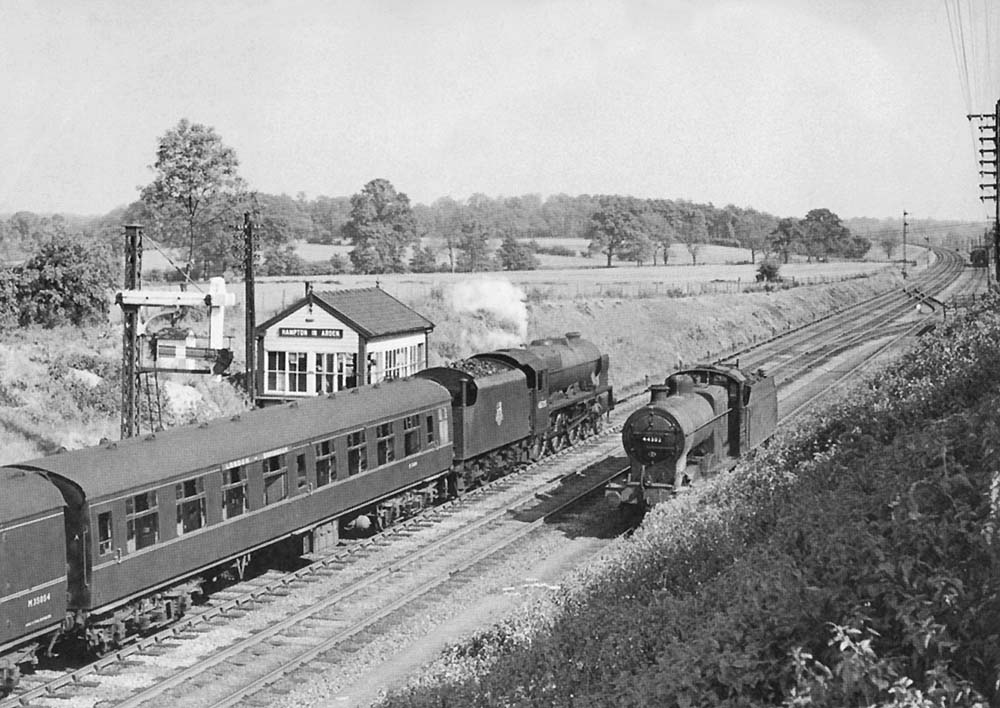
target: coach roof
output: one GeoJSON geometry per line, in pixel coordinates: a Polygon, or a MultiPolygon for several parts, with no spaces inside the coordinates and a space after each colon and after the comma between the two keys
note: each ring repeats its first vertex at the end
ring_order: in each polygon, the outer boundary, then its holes
{"type": "Polygon", "coordinates": [[[30,519],[48,512],[61,511],[65,503],[59,490],[41,475],[35,472],[3,466],[0,470],[0,532],[14,522],[30,519]]]}
{"type": "Polygon", "coordinates": [[[16,466],[57,474],[78,484],[89,498],[95,499],[178,479],[234,461],[296,446],[305,441],[347,432],[427,408],[450,403],[450,394],[435,382],[418,379],[397,380],[327,396],[304,399],[290,404],[246,412],[240,415],[195,426],[187,426],[90,448],[66,452],[22,463],[16,466]]]}

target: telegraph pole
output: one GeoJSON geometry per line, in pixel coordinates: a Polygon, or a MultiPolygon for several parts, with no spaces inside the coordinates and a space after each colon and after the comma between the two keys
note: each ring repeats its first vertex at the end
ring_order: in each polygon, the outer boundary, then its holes
{"type": "Polygon", "coordinates": [[[253,223],[250,216],[250,212],[245,212],[243,229],[244,243],[245,312],[245,388],[252,406],[256,406],[255,327],[255,289],[254,266],[255,257],[254,246],[253,223]]]}
{"type": "Polygon", "coordinates": [[[993,254],[995,277],[1000,284],[1000,201],[998,197],[1000,193],[1000,171],[997,167],[998,143],[997,127],[1000,122],[1000,100],[997,100],[993,114],[971,114],[967,118],[979,121],[978,129],[980,133],[979,141],[980,145],[989,145],[989,147],[980,147],[979,152],[980,156],[979,164],[984,168],[979,171],[980,177],[992,177],[992,180],[981,183],[980,188],[984,193],[980,196],[981,201],[993,200],[995,207],[993,229],[993,254]]]}
{"type": "Polygon", "coordinates": [[[906,248],[907,240],[906,242],[907,228],[908,224],[906,220],[909,212],[903,211],[902,236],[903,262],[902,275],[905,281],[907,274],[907,257],[906,248]]]}
{"type": "MultiPolygon", "coordinates": [[[[138,343],[139,307],[122,305],[124,326],[123,343],[121,420],[121,440],[139,435],[139,361],[140,353],[138,343]]],[[[142,232],[139,225],[125,225],[125,251],[124,290],[129,291],[138,290],[141,286],[142,232]]]]}

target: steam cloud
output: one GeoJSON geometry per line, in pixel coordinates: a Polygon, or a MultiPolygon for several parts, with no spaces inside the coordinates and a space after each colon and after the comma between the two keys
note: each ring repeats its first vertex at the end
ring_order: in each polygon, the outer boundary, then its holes
{"type": "Polygon", "coordinates": [[[494,349],[520,346],[527,339],[528,316],[526,302],[526,295],[522,289],[503,279],[492,278],[461,281],[451,287],[451,308],[458,313],[473,313],[492,327],[484,332],[462,331],[460,346],[472,352],[488,351],[494,349]]]}

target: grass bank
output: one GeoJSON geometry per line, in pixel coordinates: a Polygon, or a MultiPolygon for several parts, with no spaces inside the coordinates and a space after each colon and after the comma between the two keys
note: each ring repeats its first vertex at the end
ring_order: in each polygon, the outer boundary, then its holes
{"type": "Polygon", "coordinates": [[[573,579],[556,596],[450,649],[408,687],[385,698],[381,707],[480,706],[949,706],[996,705],[1000,653],[1000,603],[995,582],[1000,568],[998,443],[1000,398],[1000,300],[995,298],[967,319],[950,322],[897,362],[854,389],[848,396],[784,433],[758,458],[653,512],[632,538],[620,541],[609,556],[573,579]]]}

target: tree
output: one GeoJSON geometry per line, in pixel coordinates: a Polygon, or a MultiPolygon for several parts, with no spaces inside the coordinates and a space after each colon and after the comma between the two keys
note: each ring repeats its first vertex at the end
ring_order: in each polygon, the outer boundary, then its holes
{"type": "Polygon", "coordinates": [[[599,209],[592,215],[591,222],[590,251],[604,253],[607,258],[607,267],[611,267],[613,257],[621,250],[629,248],[631,243],[639,239],[642,233],[642,224],[625,199],[618,197],[612,197],[603,199],[599,209]]]}
{"type": "Polygon", "coordinates": [[[801,228],[797,219],[789,217],[780,219],[771,234],[770,243],[772,249],[777,253],[781,254],[783,263],[787,264],[789,260],[789,255],[797,245],[801,242],[802,236],[801,228]]]}
{"type": "Polygon", "coordinates": [[[476,217],[468,217],[463,224],[461,237],[459,245],[458,269],[464,272],[474,272],[492,270],[492,265],[490,261],[490,248],[486,228],[476,217]]]}
{"type": "Polygon", "coordinates": [[[438,236],[444,241],[444,245],[448,255],[448,259],[451,272],[455,272],[456,266],[456,254],[461,235],[461,231],[463,215],[463,206],[450,197],[445,196],[435,201],[431,207],[434,213],[434,228],[438,236]]]}
{"type": "Polygon", "coordinates": [[[681,237],[691,257],[693,266],[697,264],[697,256],[708,237],[707,221],[704,212],[700,209],[693,206],[685,210],[684,217],[685,225],[681,237]]]}
{"type": "Polygon", "coordinates": [[[107,292],[114,284],[116,270],[110,248],[106,244],[90,241],[65,234],[58,234],[43,242],[33,256],[24,264],[17,295],[20,306],[20,325],[35,323],[50,327],[68,323],[78,325],[100,321],[108,316],[110,299],[107,292]]]}
{"type": "Polygon", "coordinates": [[[18,324],[19,319],[18,296],[19,283],[21,279],[19,274],[12,269],[0,268],[0,331],[10,328],[18,324]]]}
{"type": "Polygon", "coordinates": [[[387,179],[379,178],[371,181],[364,186],[361,192],[351,197],[351,215],[343,231],[356,247],[349,253],[355,272],[370,273],[404,272],[406,268],[403,258],[406,248],[416,240],[415,224],[407,195],[397,191],[387,179]]]}
{"type": "Polygon", "coordinates": [[[239,164],[235,151],[224,144],[214,128],[182,119],[175,128],[168,130],[159,140],[156,161],[152,167],[156,174],[154,181],[141,190],[141,200],[148,208],[153,218],[152,230],[167,244],[186,247],[188,269],[198,260],[224,266],[231,256],[232,225],[237,222],[246,185],[236,172],[239,164]]]}
{"type": "Polygon", "coordinates": [[[510,232],[504,239],[497,253],[497,257],[503,270],[533,270],[537,269],[539,262],[530,245],[518,241],[510,232]]]}
{"type": "Polygon", "coordinates": [[[662,250],[663,264],[667,265],[669,258],[669,248],[676,238],[677,233],[668,216],[654,207],[642,213],[640,217],[644,232],[650,242],[653,260],[653,265],[656,265],[656,256],[658,248],[662,250]]]}
{"type": "Polygon", "coordinates": [[[309,207],[309,213],[313,223],[313,238],[316,243],[332,244],[343,238],[343,229],[350,217],[351,201],[349,197],[332,197],[319,196],[309,207]]]}
{"type": "Polygon", "coordinates": [[[839,217],[829,209],[823,208],[817,208],[809,211],[800,224],[804,239],[808,260],[820,256],[841,255],[845,256],[852,251],[851,236],[850,230],[842,224],[839,217]]]}
{"type": "Polygon", "coordinates": [[[259,274],[267,276],[288,275],[298,275],[305,274],[307,270],[307,264],[301,257],[297,255],[293,246],[289,244],[270,246],[263,251],[263,261],[259,274]]]}
{"type": "Polygon", "coordinates": [[[422,247],[418,245],[414,250],[410,262],[410,271],[417,273],[428,273],[437,271],[437,255],[434,249],[429,245],[422,247]]]}
{"type": "Polygon", "coordinates": [[[879,244],[885,252],[887,260],[891,261],[893,252],[898,244],[898,242],[895,234],[889,233],[885,233],[879,240],[879,244]]]}

